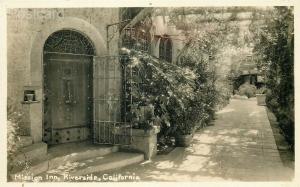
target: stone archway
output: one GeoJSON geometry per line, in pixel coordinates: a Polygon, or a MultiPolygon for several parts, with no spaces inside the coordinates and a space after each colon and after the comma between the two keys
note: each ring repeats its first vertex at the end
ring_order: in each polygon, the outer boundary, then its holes
{"type": "Polygon", "coordinates": [[[43,112],[43,141],[49,145],[82,141],[91,139],[93,119],[92,113],[93,103],[93,56],[95,55],[94,48],[89,38],[80,33],[73,30],[60,30],[52,34],[46,41],[44,46],[43,61],[43,112]]]}
{"type": "Polygon", "coordinates": [[[105,43],[103,38],[97,29],[92,25],[84,20],[78,18],[70,17],[66,17],[55,20],[52,20],[44,24],[45,26],[37,34],[33,42],[31,47],[30,62],[30,71],[31,75],[30,79],[31,85],[30,83],[31,88],[35,91],[36,98],[39,102],[32,105],[29,112],[30,118],[30,131],[34,142],[42,142],[42,137],[43,111],[43,66],[43,51],[44,45],[48,37],[53,33],[60,30],[67,29],[76,31],[82,34],[91,39],[95,51],[95,55],[100,56],[107,54],[106,47],[105,43]]]}

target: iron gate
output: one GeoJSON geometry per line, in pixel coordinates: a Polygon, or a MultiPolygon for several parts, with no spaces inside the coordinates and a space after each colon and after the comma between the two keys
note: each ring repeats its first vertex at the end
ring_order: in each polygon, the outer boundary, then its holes
{"type": "Polygon", "coordinates": [[[121,113],[126,113],[126,111],[121,110],[127,108],[121,105],[127,102],[123,102],[123,95],[126,89],[125,87],[124,81],[126,78],[126,68],[120,62],[120,56],[111,56],[99,57],[95,56],[93,60],[93,127],[93,137],[94,143],[99,144],[118,144],[127,145],[131,144],[132,134],[132,128],[131,123],[127,123],[122,117],[121,113]]]}

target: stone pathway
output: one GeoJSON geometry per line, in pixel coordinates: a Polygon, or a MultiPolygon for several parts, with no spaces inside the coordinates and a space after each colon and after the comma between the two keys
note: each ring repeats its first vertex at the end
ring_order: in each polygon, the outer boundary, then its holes
{"type": "MultiPolygon", "coordinates": [[[[119,174],[123,176],[128,175],[134,175],[139,176],[140,181],[222,181],[226,180],[235,181],[271,181],[292,180],[294,175],[293,168],[285,166],[279,153],[267,115],[266,108],[262,106],[257,106],[256,100],[252,99],[246,100],[241,100],[233,99],[227,107],[217,113],[217,118],[212,125],[200,130],[195,134],[193,142],[191,146],[187,148],[177,148],[167,155],[160,155],[154,158],[152,161],[110,172],[109,175],[119,174]]],[[[292,158],[288,157],[284,157],[285,161],[293,164],[292,158]]]]}

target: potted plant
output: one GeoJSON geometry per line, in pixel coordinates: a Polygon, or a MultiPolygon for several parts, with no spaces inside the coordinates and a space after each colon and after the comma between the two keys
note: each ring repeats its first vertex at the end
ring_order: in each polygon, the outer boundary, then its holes
{"type": "Polygon", "coordinates": [[[176,146],[181,147],[187,147],[191,144],[194,132],[194,125],[193,125],[190,123],[182,123],[177,126],[175,134],[175,142],[176,146]]]}
{"type": "Polygon", "coordinates": [[[267,89],[265,87],[261,87],[263,88],[260,88],[256,91],[257,105],[261,106],[265,106],[266,104],[265,100],[266,98],[266,93],[267,89]]]}

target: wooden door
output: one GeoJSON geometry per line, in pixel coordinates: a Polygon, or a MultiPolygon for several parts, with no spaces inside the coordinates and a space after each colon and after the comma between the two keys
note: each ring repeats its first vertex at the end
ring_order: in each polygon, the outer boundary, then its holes
{"type": "Polygon", "coordinates": [[[92,57],[84,55],[77,55],[46,53],[44,55],[44,123],[43,127],[44,133],[43,140],[49,144],[55,144],[85,140],[90,137],[90,129],[92,125],[93,114],[92,101],[92,57]]]}

